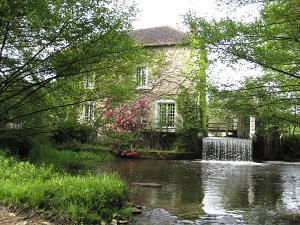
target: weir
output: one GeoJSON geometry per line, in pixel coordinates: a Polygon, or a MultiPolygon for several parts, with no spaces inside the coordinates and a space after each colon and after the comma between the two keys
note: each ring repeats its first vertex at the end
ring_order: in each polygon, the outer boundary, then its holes
{"type": "Polygon", "coordinates": [[[253,156],[252,158],[253,153],[252,146],[252,139],[244,138],[221,137],[206,137],[204,138],[203,139],[203,147],[202,156],[203,160],[207,160],[228,161],[253,161],[253,156]]]}

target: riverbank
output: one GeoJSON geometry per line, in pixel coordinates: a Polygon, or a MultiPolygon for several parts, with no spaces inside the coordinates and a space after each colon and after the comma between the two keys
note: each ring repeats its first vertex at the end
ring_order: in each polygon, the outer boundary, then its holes
{"type": "MultiPolygon", "coordinates": [[[[135,197],[132,202],[147,207],[142,209],[143,213],[135,217],[128,224],[136,225],[151,224],[163,224],[164,220],[168,220],[168,224],[182,224],[182,220],[196,224],[202,224],[212,219],[222,222],[221,218],[214,218],[215,215],[207,214],[198,210],[208,202],[201,198],[204,196],[201,190],[205,190],[203,184],[211,188],[217,188],[214,194],[222,193],[222,197],[235,205],[235,199],[241,199],[231,195],[227,196],[225,192],[221,188],[226,186],[226,181],[239,181],[230,187],[237,187],[234,189],[237,196],[243,196],[244,192],[239,193],[239,190],[243,190],[254,183],[256,178],[259,179],[269,180],[263,178],[266,174],[270,177],[284,177],[285,181],[283,180],[271,179],[271,183],[264,182],[264,186],[255,186],[250,190],[253,195],[259,201],[253,202],[254,208],[246,202],[246,205],[252,214],[258,216],[250,219],[255,221],[256,218],[269,219],[268,213],[283,207],[280,205],[275,209],[267,207],[265,211],[255,211],[255,209],[261,209],[258,203],[268,201],[268,196],[271,195],[271,199],[277,199],[276,194],[269,188],[275,186],[276,190],[281,190],[277,187],[285,187],[285,192],[293,193],[298,187],[296,182],[298,181],[298,163],[270,162],[265,162],[261,164],[252,163],[243,165],[234,163],[226,165],[222,163],[205,163],[193,160],[189,161],[171,160],[144,160],[116,159],[105,163],[110,164],[109,171],[114,171],[112,168],[122,171],[122,178],[129,184],[134,184],[134,182],[154,182],[162,184],[160,188],[139,187],[132,193],[135,197]],[[249,171],[253,180],[245,179],[249,171]],[[218,176],[212,173],[218,171],[224,175],[218,176]],[[267,196],[260,194],[268,192],[267,196]],[[191,216],[199,219],[190,219],[191,216]],[[281,184],[273,181],[287,183],[281,184]],[[285,171],[290,168],[288,173],[285,171]]],[[[79,224],[77,223],[66,223],[56,214],[42,213],[38,210],[18,210],[14,207],[4,207],[4,211],[0,211],[0,224],[17,225],[46,225],[79,224]]],[[[285,215],[279,219],[285,218],[285,221],[294,221],[299,222],[299,213],[294,213],[286,212],[277,212],[278,215],[285,215]]],[[[224,218],[227,222],[232,220],[232,213],[227,215],[225,210],[224,218]]],[[[206,193],[205,198],[210,198],[209,202],[215,202],[214,197],[206,193]]],[[[99,163],[100,168],[104,166],[103,163],[99,163]]],[[[242,218],[243,215],[238,214],[238,218],[242,218]]],[[[276,200],[276,204],[280,204],[280,201],[276,200]]],[[[276,223],[272,219],[272,225],[276,223]]],[[[240,212],[238,207],[236,213],[240,212]]]]}
{"type": "Polygon", "coordinates": [[[2,205],[0,205],[0,224],[11,225],[55,225],[62,225],[65,223],[58,223],[58,220],[54,223],[51,222],[42,216],[40,213],[32,211],[30,213],[29,211],[25,213],[23,212],[14,210],[6,206],[2,205]]]}
{"type": "Polygon", "coordinates": [[[196,159],[197,157],[197,155],[193,152],[180,152],[162,151],[149,151],[145,150],[143,151],[138,151],[138,155],[137,158],[142,159],[148,159],[167,160],[189,160],[196,159]]]}
{"type": "MultiPolygon", "coordinates": [[[[135,154],[132,156],[130,155],[131,158],[143,159],[147,159],[168,160],[192,160],[198,158],[199,158],[198,154],[194,152],[180,152],[163,150],[159,150],[137,149],[135,154]]],[[[122,154],[122,151],[116,151],[109,149],[102,147],[104,146],[100,146],[94,145],[95,146],[88,145],[86,146],[82,146],[81,150],[83,151],[94,152],[98,152],[108,153],[116,157],[125,157],[125,154],[122,154]]]]}
{"type": "Polygon", "coordinates": [[[124,216],[129,216],[131,207],[128,202],[129,189],[124,181],[116,173],[112,174],[104,174],[94,175],[90,174],[78,175],[72,175],[65,172],[58,172],[51,166],[37,166],[27,161],[21,161],[13,157],[7,155],[2,150],[0,153],[0,197],[2,205],[14,206],[13,209],[17,209],[18,214],[23,213],[44,216],[48,216],[56,221],[63,220],[63,223],[56,222],[55,224],[90,224],[103,221],[110,221],[114,212],[124,216]]]}

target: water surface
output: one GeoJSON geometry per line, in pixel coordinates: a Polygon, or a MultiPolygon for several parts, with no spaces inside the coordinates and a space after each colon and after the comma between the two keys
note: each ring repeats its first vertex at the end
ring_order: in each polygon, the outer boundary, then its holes
{"type": "Polygon", "coordinates": [[[104,171],[111,172],[119,172],[121,177],[131,186],[135,182],[149,182],[162,184],[162,188],[157,188],[137,187],[130,197],[134,203],[147,207],[148,211],[137,220],[135,224],[297,224],[290,221],[290,214],[296,212],[300,213],[300,164],[282,163],[277,163],[273,162],[263,163],[244,162],[186,161],[144,160],[118,159],[101,165],[94,170],[100,173],[104,171]]]}

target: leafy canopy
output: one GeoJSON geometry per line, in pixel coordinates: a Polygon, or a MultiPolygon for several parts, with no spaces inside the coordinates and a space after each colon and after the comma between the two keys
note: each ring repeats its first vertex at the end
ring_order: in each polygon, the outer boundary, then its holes
{"type": "MultiPolygon", "coordinates": [[[[106,81],[109,87],[113,87],[112,78],[124,81],[123,77],[132,72],[131,65],[127,63],[133,59],[134,45],[132,40],[127,34],[136,13],[135,4],[121,1],[109,0],[30,0],[26,1],[20,0],[2,0],[0,10],[0,34],[1,38],[0,48],[0,125],[4,125],[10,122],[25,124],[27,122],[37,125],[37,121],[45,120],[45,113],[52,109],[52,114],[47,116],[53,116],[53,111],[69,105],[76,105],[85,100],[81,98],[82,94],[78,89],[78,77],[73,80],[68,78],[81,76],[87,72],[96,72],[103,85],[106,81]]],[[[110,91],[106,88],[106,93],[110,91]]]]}
{"type": "Polygon", "coordinates": [[[225,62],[247,61],[263,69],[265,74],[261,77],[257,78],[249,78],[244,81],[244,85],[238,90],[228,90],[220,91],[214,88],[209,100],[217,107],[231,110],[232,114],[237,113],[241,115],[247,115],[251,114],[256,115],[264,126],[278,125],[299,126],[300,122],[299,114],[300,74],[300,63],[299,59],[300,37],[299,25],[300,19],[300,0],[279,0],[265,1],[253,0],[235,1],[221,0],[222,3],[243,5],[255,3],[261,3],[263,7],[260,12],[260,16],[251,22],[246,22],[225,18],[218,21],[216,20],[209,21],[192,13],[187,14],[185,18],[188,25],[193,28],[194,38],[198,40],[203,41],[207,44],[210,53],[217,54],[219,59],[225,62]]]}
{"type": "Polygon", "coordinates": [[[298,53],[300,33],[298,27],[300,18],[299,14],[300,0],[290,0],[284,1],[278,0],[276,1],[266,2],[261,12],[260,17],[253,22],[247,23],[226,18],[219,21],[214,20],[210,21],[190,13],[186,15],[186,22],[193,30],[196,38],[203,40],[209,45],[211,51],[218,53],[224,59],[230,58],[232,62],[239,59],[243,59],[256,64],[264,68],[292,77],[299,78],[299,53],[298,53]]]}

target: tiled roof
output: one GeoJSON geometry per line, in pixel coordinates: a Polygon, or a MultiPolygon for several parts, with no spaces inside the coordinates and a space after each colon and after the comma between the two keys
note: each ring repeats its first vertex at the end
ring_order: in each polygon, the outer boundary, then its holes
{"type": "Polygon", "coordinates": [[[151,45],[167,45],[174,44],[183,43],[186,36],[186,33],[183,32],[169,26],[160,26],[162,27],[157,27],[142,29],[135,30],[131,32],[130,33],[130,37],[131,36],[135,39],[138,44],[151,45]]]}

